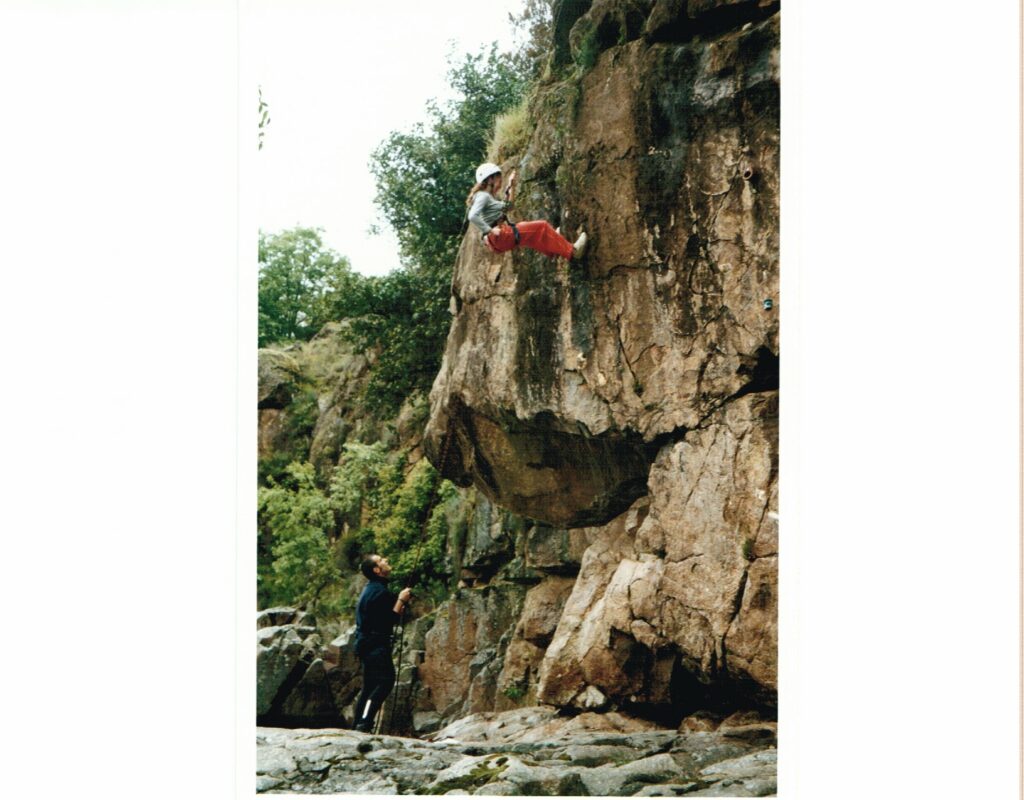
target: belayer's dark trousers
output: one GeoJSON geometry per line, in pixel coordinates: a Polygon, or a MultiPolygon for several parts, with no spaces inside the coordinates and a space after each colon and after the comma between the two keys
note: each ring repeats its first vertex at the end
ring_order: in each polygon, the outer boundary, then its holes
{"type": "Polygon", "coordinates": [[[375,717],[394,685],[396,676],[391,659],[391,650],[388,644],[357,648],[357,655],[361,658],[363,669],[363,688],[356,705],[355,728],[367,732],[372,729],[375,717]]]}

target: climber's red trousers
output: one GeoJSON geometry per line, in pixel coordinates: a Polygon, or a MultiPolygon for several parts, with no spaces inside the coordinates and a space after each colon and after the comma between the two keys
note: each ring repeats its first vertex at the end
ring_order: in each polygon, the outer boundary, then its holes
{"type": "MultiPolygon", "coordinates": [[[[563,237],[546,221],[539,220],[515,223],[519,233],[518,246],[527,247],[548,256],[555,256],[570,259],[573,253],[573,245],[563,237]]],[[[505,222],[490,231],[485,241],[492,250],[500,253],[514,249],[517,245],[512,227],[505,222]]]]}

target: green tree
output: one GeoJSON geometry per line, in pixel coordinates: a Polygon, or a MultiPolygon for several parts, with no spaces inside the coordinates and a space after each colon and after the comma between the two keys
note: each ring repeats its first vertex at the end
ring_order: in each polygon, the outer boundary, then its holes
{"type": "Polygon", "coordinates": [[[258,490],[258,517],[269,544],[269,553],[263,553],[258,574],[259,593],[262,605],[283,604],[316,606],[326,588],[337,582],[339,576],[330,544],[330,534],[335,530],[335,516],[328,497],[316,484],[315,471],[311,464],[295,462],[286,469],[288,479],[282,484],[275,482],[258,490]]]}
{"type": "Polygon", "coordinates": [[[358,280],[348,260],[325,247],[321,238],[322,229],[297,227],[277,234],[259,233],[259,347],[270,343],[309,339],[330,319],[333,309],[333,297],[345,294],[358,280]]]}
{"type": "Polygon", "coordinates": [[[399,240],[402,267],[386,276],[366,279],[333,296],[334,317],[351,318],[350,336],[362,348],[375,350],[379,356],[365,394],[370,407],[392,414],[411,393],[428,391],[438,370],[450,322],[448,311],[451,272],[464,229],[466,195],[472,184],[474,169],[483,158],[496,116],[519,104],[527,85],[522,61],[501,53],[493,46],[452,65],[447,78],[459,97],[443,104],[431,100],[427,105],[429,121],[406,132],[393,132],[375,151],[370,165],[377,182],[376,203],[399,240]]]}
{"type": "Polygon", "coordinates": [[[553,24],[553,0],[526,0],[519,14],[509,14],[509,19],[515,31],[517,40],[521,41],[521,46],[514,57],[519,60],[521,71],[529,75],[532,80],[540,79],[550,56],[552,48],[553,24]]]}
{"type": "Polygon", "coordinates": [[[344,295],[336,297],[337,315],[352,320],[347,334],[360,348],[377,352],[376,362],[366,386],[364,398],[369,407],[385,413],[394,413],[411,394],[428,391],[438,371],[450,322],[448,310],[450,280],[422,271],[399,269],[385,276],[365,278],[344,295]]]}
{"type": "Polygon", "coordinates": [[[448,71],[449,82],[461,97],[442,105],[434,101],[428,102],[429,128],[420,123],[407,133],[393,132],[374,152],[371,164],[377,183],[376,202],[384,217],[396,231],[404,264],[435,275],[449,276],[462,234],[466,211],[465,198],[473,182],[474,169],[483,158],[495,117],[518,104],[528,84],[520,62],[492,46],[476,55],[468,54],[448,71]]]}

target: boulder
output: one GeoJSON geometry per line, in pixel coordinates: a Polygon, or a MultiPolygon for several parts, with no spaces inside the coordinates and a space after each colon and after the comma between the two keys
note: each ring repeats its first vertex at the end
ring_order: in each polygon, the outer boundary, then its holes
{"type": "Polygon", "coordinates": [[[546,573],[572,575],[578,573],[583,553],[593,540],[589,534],[593,529],[582,528],[570,529],[561,529],[542,524],[535,524],[526,532],[525,549],[526,564],[531,568],[546,573]]]}
{"type": "Polygon", "coordinates": [[[287,625],[259,629],[256,666],[257,674],[257,715],[261,716],[269,712],[282,686],[298,667],[300,658],[306,649],[304,642],[293,626],[287,625]]]}
{"type": "Polygon", "coordinates": [[[294,688],[290,691],[281,704],[280,714],[282,718],[296,721],[308,727],[317,727],[323,725],[337,726],[344,721],[341,712],[342,707],[336,704],[324,660],[316,657],[310,664],[294,688]]]}
{"type": "Polygon", "coordinates": [[[354,652],[354,626],[324,646],[308,612],[282,607],[262,610],[257,616],[257,718],[260,724],[279,724],[311,726],[332,726],[351,723],[352,717],[346,710],[361,689],[361,668],[354,652]]]}
{"type": "Polygon", "coordinates": [[[529,590],[526,594],[522,611],[508,647],[496,683],[497,690],[495,710],[502,710],[519,705],[533,705],[536,701],[535,690],[537,670],[542,660],[546,648],[552,638],[566,600],[574,584],[574,579],[566,577],[550,576],[529,590]]]}
{"type": "Polygon", "coordinates": [[[284,409],[292,399],[295,382],[300,372],[299,364],[291,350],[261,349],[258,353],[258,409],[284,409]]]}
{"type": "Polygon", "coordinates": [[[469,523],[461,561],[462,567],[475,575],[490,576],[503,564],[511,560],[517,535],[522,529],[522,520],[502,509],[495,507],[485,496],[477,496],[472,516],[469,523]]]}

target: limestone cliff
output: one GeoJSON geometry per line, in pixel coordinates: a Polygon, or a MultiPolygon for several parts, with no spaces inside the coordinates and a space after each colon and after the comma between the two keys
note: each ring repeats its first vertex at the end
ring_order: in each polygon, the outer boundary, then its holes
{"type": "Polygon", "coordinates": [[[459,485],[473,486],[494,504],[555,528],[586,528],[590,543],[551,639],[530,650],[526,636],[511,637],[507,658],[531,661],[537,674],[529,689],[541,702],[589,709],[624,704],[670,706],[702,686],[772,701],[776,685],[777,548],[779,4],[754,0],[598,0],[556,3],[553,69],[530,102],[535,128],[525,149],[504,159],[503,168],[520,170],[517,219],[546,218],[570,235],[584,228],[592,240],[585,260],[571,266],[525,250],[494,255],[470,232],[461,246],[452,283],[452,325],[442,366],[434,385],[424,448],[436,467],[459,485]]]}

